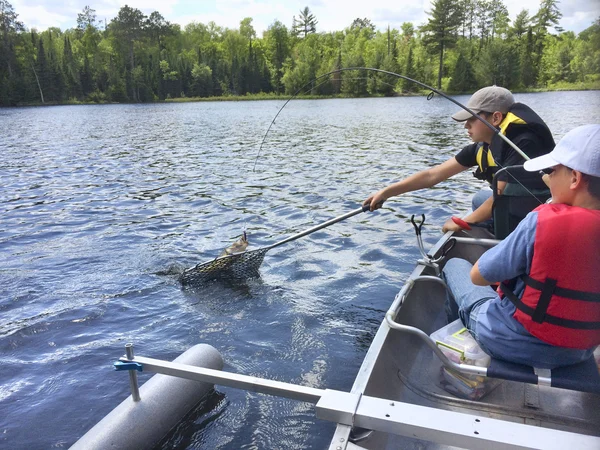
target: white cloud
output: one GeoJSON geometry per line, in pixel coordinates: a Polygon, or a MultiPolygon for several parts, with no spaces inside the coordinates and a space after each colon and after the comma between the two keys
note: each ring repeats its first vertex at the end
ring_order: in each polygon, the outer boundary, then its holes
{"type": "MultiPolygon", "coordinates": [[[[277,19],[290,28],[294,14],[298,16],[301,9],[308,5],[318,21],[317,31],[342,30],[347,27],[357,18],[368,18],[382,31],[389,25],[398,29],[403,22],[413,22],[416,26],[425,23],[428,17],[426,12],[431,10],[431,0],[371,0],[367,2],[357,2],[349,0],[297,0],[285,1],[249,0],[98,0],[91,4],[88,0],[69,0],[65,2],[57,0],[13,0],[12,3],[21,21],[29,28],[35,27],[41,30],[53,25],[64,29],[76,26],[77,15],[88,3],[96,12],[98,20],[112,20],[124,4],[141,10],[146,14],[157,11],[170,21],[183,26],[193,21],[205,23],[212,21],[223,27],[236,28],[244,17],[252,17],[254,26],[259,34],[277,19]]],[[[558,5],[564,16],[560,24],[566,29],[579,32],[591,25],[600,15],[600,0],[565,0],[558,5]]],[[[531,17],[539,9],[539,0],[503,0],[513,19],[523,9],[528,9],[531,17]]]]}
{"type": "Polygon", "coordinates": [[[51,27],[61,27],[61,24],[68,22],[71,18],[64,14],[51,12],[44,6],[20,6],[18,9],[14,8],[18,15],[18,20],[23,23],[27,28],[36,28],[40,31],[51,27]]]}

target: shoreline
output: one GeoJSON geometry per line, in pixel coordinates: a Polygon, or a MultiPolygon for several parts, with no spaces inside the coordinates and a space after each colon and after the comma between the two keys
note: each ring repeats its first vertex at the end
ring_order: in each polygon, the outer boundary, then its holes
{"type": "MultiPolygon", "coordinates": [[[[207,102],[246,101],[253,101],[272,100],[285,101],[293,99],[300,100],[350,99],[365,98],[363,99],[378,98],[412,97],[428,95],[429,91],[425,90],[409,93],[397,93],[391,96],[377,95],[364,96],[360,97],[341,95],[301,95],[295,96],[279,94],[269,94],[263,93],[244,95],[235,95],[204,97],[180,97],[154,101],[150,102],[102,102],[84,101],[48,102],[44,103],[36,102],[22,103],[12,106],[3,106],[7,108],[19,107],[56,106],[89,105],[110,105],[143,104],[180,103],[207,102]]],[[[570,85],[553,88],[534,88],[519,90],[512,90],[513,94],[532,93],[559,92],[566,91],[600,91],[600,83],[574,83],[570,85]]],[[[444,91],[444,93],[451,96],[462,95],[470,95],[470,92],[448,92],[444,91]]]]}

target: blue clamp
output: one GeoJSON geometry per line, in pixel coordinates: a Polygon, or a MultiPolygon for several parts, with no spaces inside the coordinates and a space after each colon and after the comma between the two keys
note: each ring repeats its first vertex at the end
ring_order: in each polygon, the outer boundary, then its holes
{"type": "Polygon", "coordinates": [[[114,363],[113,364],[113,365],[116,371],[132,370],[136,370],[140,372],[144,371],[143,370],[143,366],[141,363],[133,362],[128,362],[118,361],[114,363]]]}

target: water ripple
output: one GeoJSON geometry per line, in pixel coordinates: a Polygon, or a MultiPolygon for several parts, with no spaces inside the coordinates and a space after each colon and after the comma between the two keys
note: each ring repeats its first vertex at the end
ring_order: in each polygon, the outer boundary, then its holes
{"type": "MultiPolygon", "coordinates": [[[[429,246],[439,238],[441,225],[448,216],[465,212],[481,184],[466,172],[433,189],[408,194],[387,202],[382,211],[357,216],[267,253],[259,278],[242,282],[216,282],[194,289],[182,289],[176,278],[183,268],[214,258],[246,228],[252,249],[271,244],[309,227],[356,208],[368,194],[400,178],[448,159],[467,141],[464,130],[449,118],[456,108],[444,99],[406,98],[308,101],[290,102],[266,138],[259,158],[259,145],[282,101],[131,105],[111,105],[0,109],[0,169],[0,410],[0,448],[48,448],[69,446],[129,394],[127,376],[112,370],[111,363],[122,354],[125,342],[134,342],[137,354],[171,360],[199,341],[212,344],[222,353],[229,371],[322,388],[349,389],[380,321],[418,256],[410,215],[427,214],[423,237],[429,246]]],[[[163,442],[163,448],[322,448],[327,446],[334,425],[316,420],[311,405],[220,387],[163,442]]],[[[548,122],[557,138],[582,121],[600,122],[599,92],[518,95],[516,99],[532,105],[548,122]]]]}

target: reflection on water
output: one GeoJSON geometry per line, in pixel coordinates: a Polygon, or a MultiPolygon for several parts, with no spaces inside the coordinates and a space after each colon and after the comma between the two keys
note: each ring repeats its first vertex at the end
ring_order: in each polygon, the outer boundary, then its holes
{"type": "MultiPolygon", "coordinates": [[[[3,160],[0,175],[0,312],[4,319],[0,324],[0,448],[68,447],[129,394],[127,377],[111,368],[126,342],[133,342],[139,355],[171,360],[200,341],[214,345],[225,358],[225,370],[310,386],[348,390],[384,314],[419,256],[410,219],[411,214],[426,214],[425,245],[434,244],[447,217],[468,210],[471,196],[482,185],[467,172],[431,190],[406,194],[375,213],[362,214],[268,252],[261,267],[261,277],[241,282],[213,282],[194,289],[183,289],[177,279],[183,269],[214,258],[246,229],[250,237],[250,250],[269,245],[316,224],[355,209],[368,194],[397,179],[448,159],[467,142],[464,129],[449,118],[457,106],[440,98],[413,97],[378,99],[292,101],[281,113],[257,158],[258,148],[266,130],[283,101],[133,105],[72,106],[0,110],[3,160]]],[[[311,405],[218,386],[216,392],[201,405],[160,445],[164,448],[322,448],[328,444],[334,425],[316,420],[311,405]]],[[[583,122],[600,122],[600,95],[596,92],[517,95],[517,99],[531,105],[548,123],[557,138],[583,122]]]]}

